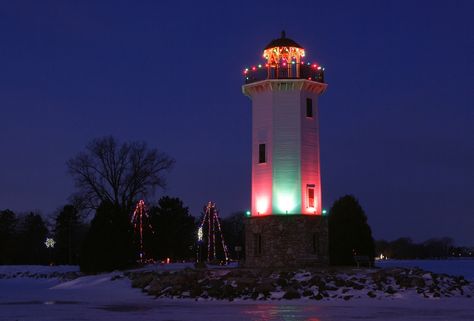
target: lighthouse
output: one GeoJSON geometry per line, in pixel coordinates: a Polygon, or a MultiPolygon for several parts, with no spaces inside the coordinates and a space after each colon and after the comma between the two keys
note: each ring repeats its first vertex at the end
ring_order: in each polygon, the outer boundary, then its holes
{"type": "Polygon", "coordinates": [[[281,37],[270,42],[263,50],[264,61],[244,70],[243,94],[252,100],[252,151],[251,210],[246,221],[245,237],[246,241],[246,266],[270,267],[297,266],[325,263],[327,259],[327,219],[322,215],[318,105],[319,97],[326,90],[327,85],[324,81],[324,68],[317,63],[309,62],[304,48],[282,32],[281,37]]]}

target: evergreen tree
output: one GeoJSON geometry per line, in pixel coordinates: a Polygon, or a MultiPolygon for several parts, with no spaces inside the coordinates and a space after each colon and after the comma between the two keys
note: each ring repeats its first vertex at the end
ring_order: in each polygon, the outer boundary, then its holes
{"type": "Polygon", "coordinates": [[[17,220],[15,213],[12,211],[7,209],[0,212],[0,264],[13,264],[15,259],[15,254],[18,250],[18,245],[15,241],[16,234],[17,220]]]}
{"type": "Polygon", "coordinates": [[[19,250],[17,253],[17,262],[20,264],[44,264],[48,263],[48,252],[44,243],[48,234],[48,229],[41,215],[32,212],[25,216],[20,222],[18,238],[19,246],[19,250]]]}
{"type": "Polygon", "coordinates": [[[174,198],[166,196],[160,199],[157,206],[150,209],[150,215],[152,226],[154,230],[152,252],[155,258],[160,259],[170,258],[173,260],[187,260],[193,257],[193,253],[192,248],[195,243],[196,231],[196,226],[194,217],[190,215],[188,207],[184,207],[183,202],[178,198],[174,198]]]}
{"type": "Polygon", "coordinates": [[[133,234],[130,222],[130,214],[110,202],[103,202],[97,210],[95,216],[91,222],[90,228],[83,243],[80,260],[80,266],[82,272],[91,273],[127,268],[135,264],[135,257],[136,249],[133,242],[133,234]]]}
{"type": "Polygon", "coordinates": [[[357,199],[351,195],[347,195],[335,201],[330,211],[329,216],[329,247],[330,263],[333,265],[354,265],[354,256],[368,256],[372,261],[375,256],[375,247],[371,232],[371,229],[367,222],[367,218],[357,199]]]}
{"type": "Polygon", "coordinates": [[[55,218],[55,226],[54,228],[55,234],[54,238],[56,242],[55,250],[56,264],[78,264],[80,245],[82,242],[85,235],[85,224],[82,223],[79,213],[73,205],[65,205],[55,218]]]}

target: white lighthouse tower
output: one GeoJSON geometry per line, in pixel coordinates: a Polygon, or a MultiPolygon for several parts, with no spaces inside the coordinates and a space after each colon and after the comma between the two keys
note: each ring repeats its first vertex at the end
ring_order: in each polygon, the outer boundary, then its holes
{"type": "Polygon", "coordinates": [[[244,70],[245,82],[242,88],[244,94],[252,99],[252,173],[251,212],[246,225],[246,265],[251,266],[275,266],[292,264],[296,265],[325,261],[327,257],[327,224],[322,212],[319,144],[319,124],[318,99],[328,86],[324,83],[324,69],[317,64],[306,62],[304,48],[289,38],[282,32],[281,37],[270,42],[265,48],[263,54],[266,62],[244,70]]]}

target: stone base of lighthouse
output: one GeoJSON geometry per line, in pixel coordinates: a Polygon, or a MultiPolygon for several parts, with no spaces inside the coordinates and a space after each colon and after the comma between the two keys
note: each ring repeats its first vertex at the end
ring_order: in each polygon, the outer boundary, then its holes
{"type": "Polygon", "coordinates": [[[254,268],[276,268],[297,267],[314,266],[328,263],[328,228],[327,217],[316,215],[270,215],[262,217],[251,217],[246,219],[245,224],[245,252],[246,256],[244,266],[254,268]]]}

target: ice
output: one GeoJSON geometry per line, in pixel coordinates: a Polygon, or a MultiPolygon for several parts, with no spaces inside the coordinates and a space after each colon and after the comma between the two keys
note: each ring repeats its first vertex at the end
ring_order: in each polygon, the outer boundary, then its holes
{"type": "Polygon", "coordinates": [[[77,289],[91,287],[95,287],[103,283],[109,282],[113,278],[113,274],[108,274],[102,275],[103,274],[96,276],[86,276],[82,277],[69,281],[61,283],[51,288],[54,289],[77,289]]]}
{"type": "Polygon", "coordinates": [[[376,267],[416,267],[437,273],[444,273],[457,276],[461,275],[469,280],[474,281],[474,259],[452,259],[448,260],[382,260],[376,261],[376,267]]]}
{"type": "MultiPolygon", "coordinates": [[[[308,321],[361,320],[413,321],[428,320],[432,321],[451,320],[474,320],[474,298],[456,297],[437,299],[424,299],[412,293],[399,292],[398,297],[385,297],[352,299],[348,301],[340,300],[320,301],[304,299],[296,300],[279,300],[263,301],[243,300],[227,301],[159,299],[146,295],[139,290],[131,287],[130,281],[119,271],[83,277],[64,282],[56,278],[8,278],[0,279],[0,321],[19,320],[23,321],[44,320],[58,321],[75,320],[112,320],[116,321],[129,320],[137,321],[148,320],[179,320],[211,321],[262,320],[271,321],[275,320],[308,321]]],[[[17,271],[34,273],[77,272],[77,267],[0,266],[0,274],[14,275],[17,271]]],[[[452,266],[445,262],[418,262],[409,262],[424,268],[423,264],[428,263],[436,269],[445,266],[445,270],[435,272],[468,271],[474,262],[448,261],[452,266]]],[[[142,268],[152,270],[165,270],[182,269],[189,266],[181,265],[156,265],[142,268]]],[[[392,262],[384,262],[384,264],[407,266],[408,262],[392,262]]],[[[280,291],[272,293],[272,298],[284,294],[280,291]]],[[[294,275],[302,279],[308,275],[294,275]]],[[[344,295],[353,295],[350,290],[344,295]]]]}

